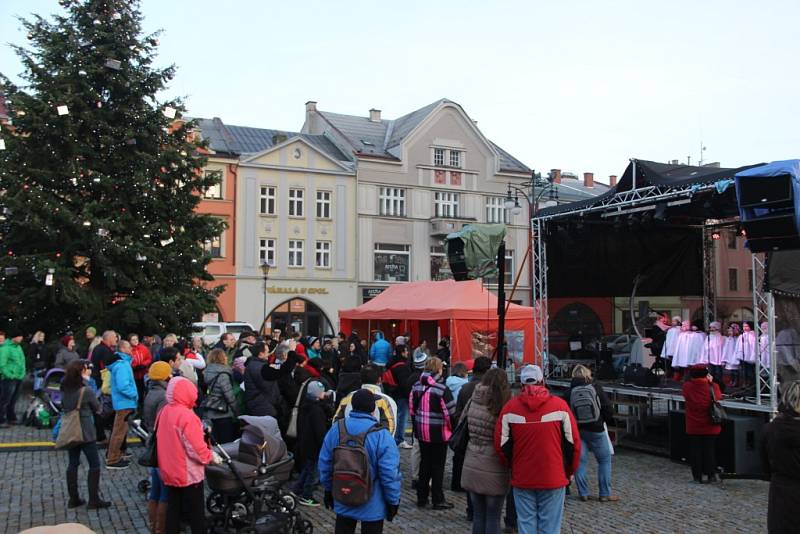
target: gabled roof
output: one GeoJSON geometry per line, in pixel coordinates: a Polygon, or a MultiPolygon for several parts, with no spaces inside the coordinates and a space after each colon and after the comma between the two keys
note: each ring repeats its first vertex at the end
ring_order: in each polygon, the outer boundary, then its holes
{"type": "MultiPolygon", "coordinates": [[[[459,104],[447,99],[441,99],[396,119],[383,119],[379,122],[373,122],[367,117],[348,115],[323,111],[316,112],[346,139],[355,153],[364,156],[373,156],[400,160],[399,148],[403,141],[435,110],[442,104],[459,104]]],[[[489,141],[491,148],[495,150],[499,157],[499,170],[523,173],[529,173],[530,169],[517,159],[495,144],[489,141]]]]}
{"type": "Polygon", "coordinates": [[[229,125],[224,124],[218,117],[212,119],[197,119],[201,132],[201,136],[209,141],[209,148],[218,153],[234,155],[251,154],[262,152],[295,137],[299,137],[337,162],[348,161],[347,157],[327,138],[323,135],[314,135],[288,131],[229,125]]]}

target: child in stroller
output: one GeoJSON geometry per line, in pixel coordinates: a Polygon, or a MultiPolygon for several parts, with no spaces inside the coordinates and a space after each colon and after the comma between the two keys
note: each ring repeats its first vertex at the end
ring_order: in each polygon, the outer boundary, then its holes
{"type": "Polygon", "coordinates": [[[294,461],[280,435],[275,435],[277,425],[273,417],[241,417],[246,423],[240,441],[222,445],[213,442],[215,448],[224,460],[222,465],[210,465],[206,467],[206,480],[211,492],[206,501],[206,508],[213,518],[214,525],[221,531],[251,532],[260,534],[285,533],[308,534],[314,531],[310,521],[301,518],[294,495],[281,488],[290,477],[294,461]]]}
{"type": "Polygon", "coordinates": [[[60,386],[65,374],[65,370],[60,368],[53,368],[48,371],[44,377],[42,385],[41,393],[32,395],[30,402],[25,412],[24,423],[30,426],[35,426],[38,428],[50,428],[53,424],[57,417],[61,412],[61,393],[60,386]]]}

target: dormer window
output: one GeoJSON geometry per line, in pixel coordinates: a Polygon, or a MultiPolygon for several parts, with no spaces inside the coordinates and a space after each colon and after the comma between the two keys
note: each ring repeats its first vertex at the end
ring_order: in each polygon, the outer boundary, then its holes
{"type": "Polygon", "coordinates": [[[456,150],[450,150],[450,167],[461,168],[461,152],[456,150]]]}
{"type": "Polygon", "coordinates": [[[434,160],[433,162],[434,166],[444,166],[445,150],[442,148],[434,148],[434,160]]]}

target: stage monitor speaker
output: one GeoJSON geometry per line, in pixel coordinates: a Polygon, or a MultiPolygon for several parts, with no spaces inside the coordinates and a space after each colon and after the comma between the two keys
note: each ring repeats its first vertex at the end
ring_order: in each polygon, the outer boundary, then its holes
{"type": "Polygon", "coordinates": [[[448,261],[454,280],[459,281],[464,281],[469,279],[469,275],[464,252],[464,242],[460,239],[449,239],[447,242],[447,251],[448,261]]]}

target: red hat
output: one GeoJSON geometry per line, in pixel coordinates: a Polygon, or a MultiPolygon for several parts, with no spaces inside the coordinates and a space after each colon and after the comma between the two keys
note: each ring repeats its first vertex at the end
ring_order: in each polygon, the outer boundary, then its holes
{"type": "Polygon", "coordinates": [[[74,340],[73,336],[69,335],[66,335],[62,337],[60,341],[63,346],[66,347],[68,346],[70,341],[74,340]]]}

